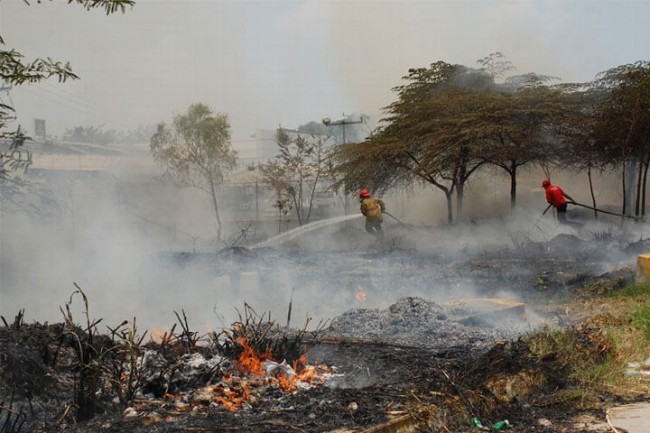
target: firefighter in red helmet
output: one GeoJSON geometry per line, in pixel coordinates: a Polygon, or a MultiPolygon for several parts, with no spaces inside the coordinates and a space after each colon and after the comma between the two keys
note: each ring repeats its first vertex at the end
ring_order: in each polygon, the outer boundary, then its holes
{"type": "Polygon", "coordinates": [[[566,215],[568,199],[570,203],[575,203],[574,199],[566,193],[557,185],[551,183],[549,179],[543,179],[541,186],[544,188],[547,202],[555,208],[557,215],[558,222],[573,225],[573,223],[569,222],[566,215]]]}
{"type": "Polygon", "coordinates": [[[365,228],[368,233],[375,235],[378,239],[383,239],[383,232],[382,228],[383,218],[382,214],[385,210],[385,205],[383,200],[379,198],[373,198],[367,189],[363,189],[359,191],[360,205],[360,211],[366,217],[365,228]]]}

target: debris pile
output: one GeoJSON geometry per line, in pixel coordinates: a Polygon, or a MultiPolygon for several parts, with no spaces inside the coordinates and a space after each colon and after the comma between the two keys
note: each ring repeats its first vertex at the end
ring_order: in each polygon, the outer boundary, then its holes
{"type": "Polygon", "coordinates": [[[459,314],[458,306],[445,307],[418,297],[403,297],[386,309],[357,309],[351,310],[335,318],[325,333],[329,336],[371,342],[424,348],[434,351],[450,352],[457,348],[465,351],[469,348],[478,351],[485,351],[501,340],[513,339],[530,330],[526,321],[513,322],[507,320],[507,327],[489,326],[468,326],[453,318],[459,314]]]}

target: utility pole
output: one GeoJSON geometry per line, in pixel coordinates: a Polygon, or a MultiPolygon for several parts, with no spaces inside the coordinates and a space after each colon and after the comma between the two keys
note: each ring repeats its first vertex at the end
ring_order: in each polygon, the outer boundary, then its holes
{"type": "Polygon", "coordinates": [[[326,117],[322,119],[322,123],[327,127],[332,126],[342,126],[342,136],[343,144],[346,144],[346,133],[345,126],[348,125],[365,123],[362,117],[358,120],[354,121],[344,117],[345,118],[339,119],[341,120],[331,121],[330,117],[326,117]]]}
{"type": "MultiPolygon", "coordinates": [[[[326,127],[333,126],[341,126],[342,130],[342,144],[346,144],[346,138],[345,127],[346,125],[359,124],[364,123],[363,117],[360,117],[359,120],[351,120],[345,117],[339,120],[333,121],[328,117],[322,118],[322,122],[326,127]]],[[[349,199],[348,195],[344,193],[344,214],[348,216],[349,206],[349,199]]],[[[345,116],[345,114],[342,115],[345,116]]]]}

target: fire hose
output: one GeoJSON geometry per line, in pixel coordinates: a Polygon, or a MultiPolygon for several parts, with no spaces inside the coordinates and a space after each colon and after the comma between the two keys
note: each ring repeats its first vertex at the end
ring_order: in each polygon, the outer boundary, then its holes
{"type": "Polygon", "coordinates": [[[572,201],[571,201],[567,203],[593,210],[599,212],[615,216],[618,216],[639,220],[643,219],[643,217],[639,217],[635,216],[611,212],[600,209],[586,205],[582,204],[572,201]]]}
{"type": "Polygon", "coordinates": [[[387,211],[383,211],[382,213],[391,217],[392,218],[402,226],[408,229],[415,231],[417,231],[415,228],[403,222],[388,212],[387,211]]]}
{"type": "Polygon", "coordinates": [[[551,204],[549,204],[543,212],[541,216],[538,219],[535,224],[536,227],[538,225],[540,221],[550,208],[551,206],[551,204]]]}

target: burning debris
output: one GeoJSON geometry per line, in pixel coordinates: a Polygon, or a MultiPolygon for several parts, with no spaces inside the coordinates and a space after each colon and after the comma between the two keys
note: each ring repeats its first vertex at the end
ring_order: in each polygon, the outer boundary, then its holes
{"type": "Polygon", "coordinates": [[[95,322],[82,329],[68,320],[63,325],[26,325],[21,314],[12,324],[0,329],[0,340],[4,355],[1,387],[2,415],[9,433],[24,431],[64,431],[74,424],[76,431],[137,431],[155,427],[156,431],[172,431],[182,425],[184,429],[206,428],[218,421],[222,425],[248,425],[248,431],[285,431],[289,428],[305,431],[324,432],[343,427],[358,429],[389,421],[392,417],[409,413],[404,391],[422,381],[422,373],[446,379],[459,367],[457,358],[470,359],[505,335],[497,331],[470,327],[449,319],[449,309],[420,298],[402,298],[385,310],[355,310],[335,319],[329,327],[310,332],[280,327],[268,317],[258,315],[247,304],[240,321],[228,329],[200,338],[190,330],[184,313],[177,316],[182,330],[163,333],[159,341],[143,343],[144,336],[138,337],[134,324],[123,324],[106,335],[97,334],[95,322]]]}
{"type": "MultiPolygon", "coordinates": [[[[284,330],[272,321],[258,315],[247,305],[243,319],[229,329],[200,338],[188,328],[185,316],[177,315],[182,324],[182,331],[164,333],[158,342],[150,341],[142,345],[144,335],[138,338],[134,323],[123,324],[106,335],[97,334],[96,322],[82,329],[69,320],[60,325],[26,325],[21,311],[12,324],[0,329],[0,343],[2,350],[0,384],[0,414],[7,433],[23,431],[62,431],[72,424],[93,431],[103,419],[100,430],[107,430],[111,413],[122,412],[120,423],[148,426],[159,423],[168,426],[178,423],[178,416],[188,414],[197,419],[217,417],[224,422],[236,423],[232,417],[240,418],[239,411],[258,413],[291,410],[298,395],[325,386],[327,381],[340,375],[335,369],[318,362],[310,364],[307,355],[306,331],[284,330]]],[[[330,403],[321,399],[320,411],[327,411],[330,403]]]]}
{"type": "MultiPolygon", "coordinates": [[[[436,278],[451,287],[476,276],[485,287],[481,298],[462,298],[439,303],[417,296],[402,297],[383,308],[359,308],[387,294],[369,278],[376,275],[348,258],[332,257],[350,279],[332,276],[328,283],[349,289],[347,304],[357,306],[308,332],[309,319],[301,330],[280,326],[266,314],[259,315],[248,304],[230,327],[201,334],[192,330],[184,313],[176,315],[179,322],[167,331],[158,330],[154,336],[138,332],[134,319],[100,334],[97,322],[89,319],[87,298],[79,286],[86,310],[86,324],[76,324],[67,304],[62,324],[26,324],[22,312],[0,329],[0,425],[3,433],[74,431],[80,433],[100,432],[245,431],[250,433],[360,431],[386,423],[421,426],[424,432],[469,428],[472,414],[487,424],[506,418],[520,432],[537,430],[524,427],[531,416],[557,421],[567,414],[561,402],[545,402],[543,393],[571,385],[551,356],[536,360],[519,338],[531,329],[530,316],[535,310],[531,304],[494,296],[496,287],[520,287],[521,298],[547,297],[550,291],[587,285],[606,285],[607,275],[594,276],[592,271],[602,269],[596,260],[585,260],[587,253],[554,259],[558,274],[544,275],[546,257],[524,262],[525,254],[501,252],[457,262],[440,256],[420,258],[407,251],[380,252],[356,257],[379,268],[392,261],[405,269],[386,267],[387,277],[424,285],[436,278]],[[542,408],[559,408],[556,417],[542,408]]],[[[309,254],[274,257],[273,252],[235,252],[263,270],[282,260],[310,266],[317,258],[309,254]]],[[[601,357],[610,349],[593,325],[575,324],[576,337],[601,357]]],[[[628,271],[609,275],[619,280],[618,286],[631,279],[628,271]]],[[[324,265],[313,270],[326,273],[324,265]]]]}

